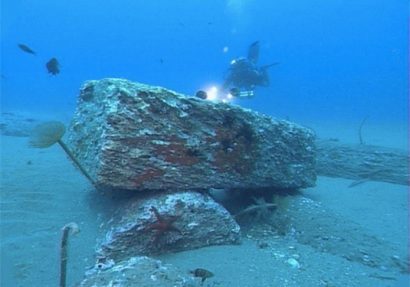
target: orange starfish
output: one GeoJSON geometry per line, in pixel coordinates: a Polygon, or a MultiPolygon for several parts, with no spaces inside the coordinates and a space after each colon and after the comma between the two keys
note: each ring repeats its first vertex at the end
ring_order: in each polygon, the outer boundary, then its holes
{"type": "Polygon", "coordinates": [[[182,234],[181,230],[174,226],[174,222],[176,221],[178,217],[176,216],[171,216],[163,217],[154,206],[151,206],[150,211],[154,213],[154,215],[156,218],[156,222],[147,227],[147,230],[154,230],[155,232],[153,243],[156,244],[161,236],[165,233],[173,231],[182,234]]]}

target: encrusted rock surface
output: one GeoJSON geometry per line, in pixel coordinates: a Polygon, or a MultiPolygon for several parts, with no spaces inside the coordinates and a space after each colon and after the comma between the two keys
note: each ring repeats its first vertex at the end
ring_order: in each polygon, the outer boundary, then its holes
{"type": "Polygon", "coordinates": [[[125,261],[120,262],[116,264],[109,264],[111,262],[99,263],[91,270],[87,273],[85,279],[77,286],[84,287],[109,287],[113,286],[122,287],[140,286],[149,287],[190,287],[201,286],[198,280],[187,274],[185,274],[176,268],[170,265],[163,265],[160,260],[155,260],[144,256],[142,257],[133,257],[125,261]]]}
{"type": "Polygon", "coordinates": [[[210,196],[196,192],[185,191],[177,193],[165,193],[150,195],[149,197],[132,200],[124,206],[120,207],[118,211],[113,217],[109,231],[101,243],[97,251],[99,258],[113,259],[115,262],[139,255],[151,255],[177,251],[188,250],[211,245],[215,245],[239,243],[240,239],[240,227],[225,208],[213,200],[210,196]],[[157,210],[161,218],[157,217],[153,209],[157,210]]]}
{"type": "Polygon", "coordinates": [[[69,129],[69,146],[93,178],[99,188],[135,190],[186,190],[216,188],[255,188],[259,187],[302,188],[314,185],[315,179],[315,159],[314,136],[312,131],[290,122],[271,118],[230,104],[212,102],[182,95],[160,87],[150,86],[121,79],[105,79],[86,82],[81,89],[76,112],[69,129]]]}

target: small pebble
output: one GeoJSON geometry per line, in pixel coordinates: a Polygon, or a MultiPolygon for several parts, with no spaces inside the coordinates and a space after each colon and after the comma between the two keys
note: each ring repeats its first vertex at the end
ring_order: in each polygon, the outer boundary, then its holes
{"type": "Polygon", "coordinates": [[[297,260],[293,258],[290,258],[285,262],[290,265],[291,268],[298,269],[300,268],[300,264],[297,260]]]}

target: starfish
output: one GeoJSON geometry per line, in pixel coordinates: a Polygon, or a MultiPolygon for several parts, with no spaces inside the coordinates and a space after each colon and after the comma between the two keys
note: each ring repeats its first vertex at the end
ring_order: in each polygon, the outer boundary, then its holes
{"type": "Polygon", "coordinates": [[[147,230],[154,230],[155,234],[153,239],[153,243],[156,244],[161,236],[168,232],[177,232],[181,234],[183,234],[181,230],[174,226],[174,222],[176,221],[178,217],[176,216],[167,216],[166,218],[159,213],[157,209],[153,206],[151,206],[150,210],[154,215],[156,219],[156,222],[147,227],[147,230]]]}
{"type": "Polygon", "coordinates": [[[245,214],[254,213],[257,221],[268,218],[271,216],[271,208],[277,208],[277,204],[273,203],[267,203],[263,197],[259,198],[255,198],[253,197],[254,204],[251,205],[246,208],[233,216],[237,218],[245,214]]]}

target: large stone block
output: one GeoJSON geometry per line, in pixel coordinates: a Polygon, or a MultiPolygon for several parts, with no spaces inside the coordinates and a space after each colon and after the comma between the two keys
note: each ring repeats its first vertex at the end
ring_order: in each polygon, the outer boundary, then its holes
{"type": "Polygon", "coordinates": [[[256,188],[260,187],[301,188],[315,185],[315,160],[314,133],[308,129],[287,121],[275,119],[231,104],[215,103],[197,98],[185,96],[163,88],[136,83],[121,79],[104,79],[97,81],[89,81],[84,84],[79,95],[77,110],[70,126],[68,145],[100,188],[135,190],[178,190],[218,188],[256,188]]]}
{"type": "Polygon", "coordinates": [[[187,192],[180,192],[152,194],[148,197],[131,200],[117,211],[110,222],[110,228],[105,237],[98,246],[98,258],[112,259],[116,262],[135,256],[159,254],[193,249],[205,246],[240,243],[240,228],[228,211],[209,196],[196,192],[187,192]]]}

